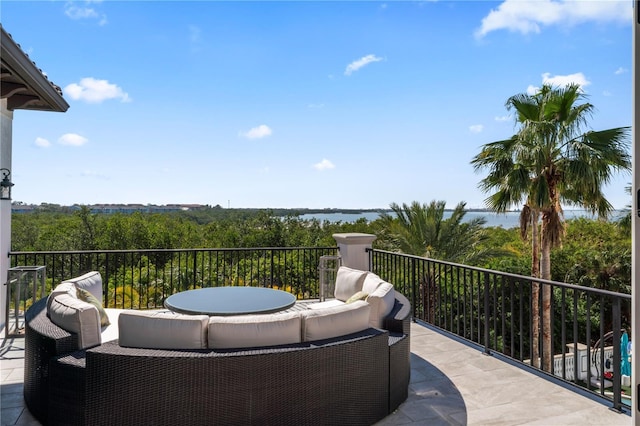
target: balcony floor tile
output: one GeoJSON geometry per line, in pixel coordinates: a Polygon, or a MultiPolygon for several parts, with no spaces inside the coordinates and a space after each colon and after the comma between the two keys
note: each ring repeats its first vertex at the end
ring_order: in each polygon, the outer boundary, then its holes
{"type": "Polygon", "coordinates": [[[546,425],[632,425],[630,413],[617,413],[600,401],[573,391],[520,367],[504,361],[500,357],[484,355],[482,351],[443,334],[436,330],[418,323],[413,323],[411,331],[411,353],[412,373],[408,400],[398,410],[380,422],[378,426],[405,425],[546,425]]]}
{"type": "MultiPolygon", "coordinates": [[[[424,425],[601,425],[615,426],[632,424],[630,413],[617,413],[598,400],[566,388],[520,367],[504,361],[496,356],[487,356],[477,349],[421,324],[413,323],[411,331],[411,379],[408,399],[396,411],[377,424],[377,426],[424,425]]],[[[0,356],[0,394],[2,410],[0,419],[2,425],[39,425],[24,407],[22,396],[24,338],[4,339],[0,356]]]]}

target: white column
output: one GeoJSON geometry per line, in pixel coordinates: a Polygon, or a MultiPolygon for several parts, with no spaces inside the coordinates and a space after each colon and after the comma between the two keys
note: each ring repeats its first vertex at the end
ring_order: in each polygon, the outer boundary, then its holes
{"type": "MultiPolygon", "coordinates": [[[[6,284],[9,265],[9,260],[8,256],[11,246],[11,200],[1,200],[0,203],[0,331],[6,328],[5,320],[6,318],[6,284]]],[[[11,170],[12,138],[12,131],[13,111],[8,110],[6,99],[0,99],[0,168],[6,168],[11,170]]]]}
{"type": "Polygon", "coordinates": [[[369,270],[369,255],[366,250],[372,248],[372,243],[377,237],[371,234],[357,233],[337,233],[333,235],[338,245],[340,255],[342,259],[342,265],[355,269],[362,270],[369,270]]]}
{"type": "Polygon", "coordinates": [[[640,157],[640,137],[638,132],[640,108],[639,88],[638,84],[640,60],[640,55],[638,51],[640,47],[640,1],[634,1],[633,41],[632,56],[633,69],[632,78],[632,88],[633,98],[632,115],[633,119],[632,126],[632,188],[632,283],[632,379],[632,425],[640,426],[640,419],[637,393],[640,389],[640,332],[640,316],[638,310],[640,306],[640,205],[640,165],[637,161],[640,157]]]}

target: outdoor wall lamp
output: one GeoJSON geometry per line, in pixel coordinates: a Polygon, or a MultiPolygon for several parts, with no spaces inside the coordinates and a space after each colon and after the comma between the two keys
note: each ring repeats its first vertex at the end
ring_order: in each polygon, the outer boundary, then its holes
{"type": "Polygon", "coordinates": [[[0,182],[0,200],[11,200],[11,187],[15,185],[10,181],[10,170],[6,168],[0,168],[0,172],[3,174],[2,179],[0,182]]]}

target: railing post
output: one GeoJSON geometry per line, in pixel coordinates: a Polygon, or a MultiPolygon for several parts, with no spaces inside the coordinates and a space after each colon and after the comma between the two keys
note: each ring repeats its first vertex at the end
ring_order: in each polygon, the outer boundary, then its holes
{"type": "MultiPolygon", "coordinates": [[[[104,270],[103,272],[104,276],[102,286],[103,284],[103,298],[105,306],[109,306],[109,293],[108,288],[109,290],[110,268],[109,260],[110,258],[109,253],[105,253],[105,257],[104,270]]],[[[115,299],[115,292],[114,297],[115,299]]]]}
{"type": "Polygon", "coordinates": [[[337,233],[332,235],[336,241],[339,249],[339,253],[342,259],[342,265],[355,269],[369,271],[371,267],[369,263],[369,257],[367,253],[367,249],[371,249],[373,241],[377,238],[376,235],[360,233],[337,233]]]}
{"type": "Polygon", "coordinates": [[[196,285],[197,281],[197,253],[196,251],[192,251],[193,255],[193,275],[192,288],[194,289],[198,287],[196,285]]]}
{"type": "MultiPolygon", "coordinates": [[[[411,280],[412,306],[413,314],[412,312],[413,321],[416,322],[417,307],[416,303],[417,299],[417,291],[418,287],[417,282],[417,273],[416,269],[417,267],[417,263],[415,258],[411,258],[411,280]]],[[[425,305],[423,300],[423,310],[425,305]]]]}
{"type": "Polygon", "coordinates": [[[612,314],[613,342],[612,346],[613,352],[613,410],[622,411],[621,400],[621,382],[622,378],[621,373],[621,320],[620,315],[621,311],[620,300],[619,296],[613,298],[612,314]]]}
{"type": "Polygon", "coordinates": [[[490,322],[489,317],[489,299],[490,295],[489,282],[489,272],[485,270],[484,277],[484,314],[485,318],[484,325],[484,340],[485,354],[490,355],[489,341],[490,339],[490,330],[489,326],[490,322]]]}

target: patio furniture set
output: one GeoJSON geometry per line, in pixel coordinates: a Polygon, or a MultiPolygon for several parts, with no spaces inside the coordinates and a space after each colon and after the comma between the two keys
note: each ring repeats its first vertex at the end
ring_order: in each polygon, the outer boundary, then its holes
{"type": "Polygon", "coordinates": [[[370,425],[390,414],[407,398],[410,372],[409,326],[411,309],[408,300],[375,274],[341,266],[337,273],[334,299],[325,302],[301,301],[280,305],[286,309],[278,312],[247,314],[244,307],[237,308],[241,315],[225,312],[212,315],[190,314],[161,310],[102,309],[102,277],[95,271],[59,284],[48,297],[37,302],[26,312],[24,398],[29,411],[41,422],[48,425],[113,425],[136,424],[170,425],[331,424],[370,425]]]}

